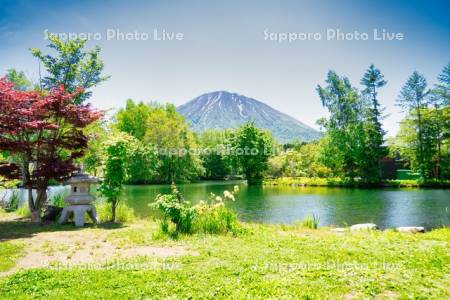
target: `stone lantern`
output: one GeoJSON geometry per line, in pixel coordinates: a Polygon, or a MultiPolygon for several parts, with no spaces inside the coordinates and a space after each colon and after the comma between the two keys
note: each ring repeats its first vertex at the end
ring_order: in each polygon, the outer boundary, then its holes
{"type": "Polygon", "coordinates": [[[99,179],[84,173],[81,169],[77,174],[71,177],[66,183],[71,186],[71,194],[65,198],[65,202],[70,205],[63,208],[59,222],[61,224],[67,222],[68,218],[73,214],[76,227],[80,227],[84,226],[85,216],[87,212],[94,223],[98,223],[96,208],[92,203],[95,198],[90,193],[90,188],[91,184],[100,183],[99,179]]]}

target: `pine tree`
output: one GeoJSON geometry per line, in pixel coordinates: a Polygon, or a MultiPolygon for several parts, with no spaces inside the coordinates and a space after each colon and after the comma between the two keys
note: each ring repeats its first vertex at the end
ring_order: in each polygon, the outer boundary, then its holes
{"type": "Polygon", "coordinates": [[[372,63],[364,74],[361,80],[361,84],[365,87],[362,92],[368,107],[364,111],[367,119],[364,126],[366,138],[365,141],[365,150],[366,158],[362,167],[363,177],[370,181],[380,181],[380,169],[379,160],[387,154],[386,148],[383,147],[385,131],[383,130],[381,122],[382,118],[382,110],[378,98],[378,90],[387,84],[381,72],[372,63]]]}
{"type": "Polygon", "coordinates": [[[431,159],[429,159],[430,154],[428,133],[429,131],[423,119],[423,112],[427,107],[427,100],[429,92],[427,89],[427,82],[424,76],[415,71],[408,79],[404,86],[402,88],[399,96],[397,100],[398,105],[408,111],[414,118],[414,123],[416,124],[417,132],[417,146],[416,153],[419,171],[421,175],[422,179],[428,179],[431,175],[431,171],[432,167],[430,167],[431,159]]]}

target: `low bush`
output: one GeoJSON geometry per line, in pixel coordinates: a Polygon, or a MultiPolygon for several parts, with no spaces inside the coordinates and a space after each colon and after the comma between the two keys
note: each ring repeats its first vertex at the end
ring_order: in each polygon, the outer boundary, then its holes
{"type": "Polygon", "coordinates": [[[236,213],[225,206],[225,200],[235,201],[234,193],[238,191],[238,187],[236,185],[233,192],[225,191],[223,197],[211,193],[210,198],[208,202],[201,201],[196,207],[197,213],[194,224],[197,232],[216,234],[231,232],[235,233],[236,231],[238,222],[236,213]]]}
{"type": "MultiPolygon", "coordinates": [[[[124,223],[135,222],[136,218],[133,207],[131,208],[124,203],[120,203],[116,209],[116,221],[120,223],[124,223]]],[[[97,210],[98,216],[101,222],[108,222],[112,220],[112,204],[105,201],[101,201],[95,204],[97,210]]]]}
{"type": "Polygon", "coordinates": [[[159,210],[162,214],[161,226],[161,230],[165,233],[186,233],[188,234],[193,232],[193,220],[196,213],[196,209],[192,206],[190,202],[185,200],[182,196],[177,189],[175,185],[173,185],[171,194],[157,195],[155,203],[150,204],[150,206],[159,210]],[[169,229],[172,222],[175,226],[174,232],[169,229]]]}
{"type": "Polygon", "coordinates": [[[232,192],[224,190],[223,197],[211,193],[210,197],[208,201],[201,201],[193,207],[190,202],[183,199],[182,195],[178,191],[174,185],[171,194],[162,195],[158,195],[155,202],[150,205],[159,210],[162,215],[160,226],[162,232],[170,235],[175,236],[179,233],[189,234],[196,233],[221,234],[229,232],[235,233],[238,227],[237,214],[225,206],[225,201],[235,201],[235,192],[239,191],[237,185],[232,192]]]}

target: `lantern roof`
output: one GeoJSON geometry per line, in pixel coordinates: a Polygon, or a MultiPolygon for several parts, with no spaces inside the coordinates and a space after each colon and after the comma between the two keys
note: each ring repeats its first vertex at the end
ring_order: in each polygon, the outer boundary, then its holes
{"type": "Polygon", "coordinates": [[[84,172],[81,168],[81,170],[67,180],[66,183],[67,184],[71,185],[79,183],[98,183],[102,181],[98,178],[85,173],[84,172]]]}

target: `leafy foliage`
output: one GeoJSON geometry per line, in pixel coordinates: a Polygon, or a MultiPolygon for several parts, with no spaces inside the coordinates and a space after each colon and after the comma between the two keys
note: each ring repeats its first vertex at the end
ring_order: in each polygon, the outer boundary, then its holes
{"type": "Polygon", "coordinates": [[[323,104],[329,111],[331,116],[327,119],[323,119],[319,122],[327,131],[326,136],[323,140],[322,157],[323,163],[333,171],[334,175],[352,178],[361,177],[366,183],[378,183],[381,179],[380,159],[387,155],[387,151],[383,145],[384,141],[384,132],[381,125],[382,113],[378,98],[378,89],[383,87],[386,83],[382,73],[372,64],[361,79],[361,83],[364,87],[362,93],[352,86],[347,77],[340,77],[333,71],[329,71],[325,87],[318,85],[317,90],[323,104]]]}
{"type": "MultiPolygon", "coordinates": [[[[174,106],[169,104],[164,106],[154,103],[147,105],[142,103],[136,104],[131,100],[128,100],[126,108],[121,110],[117,115],[117,122],[116,126],[119,130],[130,134],[143,143],[148,154],[144,160],[151,160],[152,168],[157,170],[157,175],[151,178],[153,182],[161,182],[165,183],[180,182],[188,182],[194,180],[200,176],[204,171],[198,155],[192,155],[191,150],[197,149],[197,143],[194,135],[188,127],[184,117],[177,112],[174,106]],[[155,163],[154,156],[154,151],[158,152],[158,163],[155,163]]],[[[149,180],[151,176],[147,176],[143,181],[149,180]]]]}
{"type": "Polygon", "coordinates": [[[160,163],[157,152],[155,148],[152,144],[146,144],[137,140],[132,141],[134,142],[129,143],[128,148],[127,183],[132,184],[148,184],[156,181],[157,175],[157,171],[159,167],[160,163]]]}
{"type": "Polygon", "coordinates": [[[209,200],[206,202],[202,201],[195,206],[197,213],[194,221],[195,231],[212,234],[224,234],[229,232],[236,233],[238,230],[238,222],[236,213],[225,206],[225,201],[235,201],[235,195],[239,190],[238,186],[234,186],[234,190],[232,192],[225,190],[222,197],[211,193],[209,200]]]}
{"type": "Polygon", "coordinates": [[[180,233],[189,234],[197,232],[213,234],[222,234],[230,232],[235,233],[238,228],[237,223],[237,217],[235,212],[225,207],[225,201],[235,201],[235,193],[239,191],[238,186],[235,186],[233,191],[224,191],[223,197],[211,193],[209,201],[200,201],[197,205],[193,206],[190,202],[185,200],[173,184],[171,194],[162,195],[158,195],[155,202],[150,205],[157,209],[162,213],[161,230],[165,233],[175,236],[180,233]],[[175,224],[175,229],[171,230],[171,224],[175,224]]]}
{"type": "Polygon", "coordinates": [[[109,142],[106,148],[107,156],[105,164],[104,176],[99,190],[102,195],[106,197],[108,203],[111,203],[112,212],[111,219],[112,223],[116,221],[116,209],[120,199],[120,195],[123,189],[123,184],[125,183],[127,176],[127,163],[128,157],[126,136],[124,135],[109,142]]]}
{"type": "Polygon", "coordinates": [[[431,159],[429,149],[426,149],[426,139],[428,139],[427,130],[423,121],[423,109],[425,109],[427,104],[427,96],[429,92],[427,89],[427,82],[424,76],[415,71],[408,79],[404,86],[403,86],[397,101],[398,105],[410,112],[414,113],[414,124],[417,130],[417,146],[416,150],[418,167],[420,173],[423,179],[427,179],[431,177],[431,159]]]}
{"type": "Polygon", "coordinates": [[[13,68],[8,70],[7,69],[7,73],[5,77],[6,77],[8,81],[13,83],[15,84],[14,89],[24,91],[32,89],[32,85],[31,81],[27,78],[24,72],[17,70],[13,68]]]}
{"type": "Polygon", "coordinates": [[[38,92],[15,90],[14,84],[0,78],[0,150],[7,151],[17,158],[12,162],[4,162],[0,164],[0,175],[10,179],[22,179],[23,186],[29,189],[35,188],[39,191],[36,201],[29,199],[30,210],[35,213],[35,221],[40,221],[41,206],[46,202],[46,190],[50,180],[62,180],[70,176],[75,169],[74,160],[82,156],[87,146],[87,138],[82,129],[102,116],[101,112],[93,109],[88,105],[74,105],[74,99],[83,91],[79,90],[75,93],[70,93],[62,86],[44,95],[38,92]]]}
{"type": "Polygon", "coordinates": [[[272,177],[328,177],[332,174],[332,170],[323,163],[321,150],[322,151],[324,140],[308,143],[299,145],[293,148],[288,149],[269,159],[269,166],[268,175],[272,177]]]}
{"type": "Polygon", "coordinates": [[[362,93],[363,101],[368,101],[368,103],[364,103],[363,112],[365,116],[364,129],[365,136],[364,147],[364,158],[361,163],[361,175],[369,182],[379,182],[381,178],[380,159],[388,154],[387,148],[383,146],[385,132],[382,127],[381,121],[383,117],[382,114],[382,110],[378,98],[378,89],[384,87],[387,83],[379,69],[378,69],[372,64],[365,73],[360,83],[365,87],[362,93]]]}
{"type": "Polygon", "coordinates": [[[269,133],[257,128],[253,123],[247,123],[237,130],[231,143],[233,148],[233,152],[239,165],[243,171],[249,184],[260,183],[269,166],[268,162],[269,158],[272,154],[273,141],[269,133]]]}
{"type": "Polygon", "coordinates": [[[353,178],[358,175],[358,166],[364,150],[363,145],[364,128],[361,118],[362,114],[360,97],[357,90],[351,86],[350,81],[345,77],[340,77],[333,71],[329,71],[326,81],[326,87],[317,86],[317,90],[323,105],[330,111],[330,116],[328,120],[322,119],[321,123],[327,130],[327,134],[326,143],[323,151],[326,165],[342,176],[353,178]]]}
{"type": "Polygon", "coordinates": [[[424,76],[416,72],[411,75],[403,87],[398,99],[398,103],[408,114],[401,124],[400,130],[395,140],[391,140],[391,148],[406,158],[411,167],[420,173],[422,180],[428,181],[432,178],[436,178],[441,179],[450,178],[449,169],[450,163],[449,150],[450,114],[450,107],[448,101],[448,90],[450,90],[450,83],[448,79],[449,66],[446,66],[438,78],[439,82],[433,90],[429,90],[427,86],[427,82],[424,76]]]}
{"type": "Polygon", "coordinates": [[[109,77],[101,75],[104,65],[99,56],[100,52],[100,48],[96,47],[92,50],[85,53],[84,49],[87,41],[79,39],[66,41],[61,39],[56,35],[50,34],[49,37],[50,43],[48,47],[56,51],[58,55],[54,56],[48,54],[44,54],[40,49],[32,48],[32,54],[41,61],[45,68],[47,73],[45,77],[41,80],[41,87],[46,90],[53,90],[63,85],[69,93],[74,93],[83,87],[83,92],[76,95],[75,104],[80,104],[91,96],[89,89],[108,79],[109,77]]]}
{"type": "MultiPolygon", "coordinates": [[[[117,204],[115,216],[115,221],[121,223],[129,223],[135,221],[136,219],[135,213],[133,209],[128,206],[123,201],[117,204]]],[[[101,201],[100,203],[96,203],[97,212],[100,220],[102,221],[109,221],[113,219],[112,212],[112,203],[105,201],[101,201]]]]}
{"type": "Polygon", "coordinates": [[[202,150],[200,157],[205,171],[204,178],[209,179],[222,179],[229,175],[237,172],[237,168],[236,161],[233,156],[228,153],[228,151],[231,147],[230,142],[233,136],[233,131],[229,130],[219,131],[221,130],[209,130],[199,134],[199,143],[202,150]]]}
{"type": "Polygon", "coordinates": [[[164,233],[169,233],[170,229],[169,228],[170,225],[169,222],[175,223],[175,234],[180,233],[184,233],[188,234],[193,232],[193,224],[194,218],[196,214],[196,209],[192,206],[190,202],[185,200],[182,196],[177,189],[175,185],[172,185],[172,193],[164,195],[158,195],[155,200],[155,201],[151,206],[161,211],[163,219],[162,218],[161,228],[164,233]]]}

